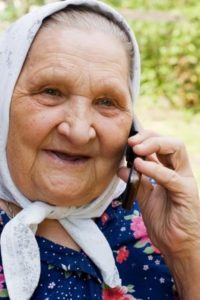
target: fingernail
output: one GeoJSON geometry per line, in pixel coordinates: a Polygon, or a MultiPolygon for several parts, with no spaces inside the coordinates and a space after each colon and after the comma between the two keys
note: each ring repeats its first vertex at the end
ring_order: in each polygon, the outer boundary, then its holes
{"type": "Polygon", "coordinates": [[[140,149],[144,149],[145,147],[145,145],[143,144],[139,144],[134,147],[135,148],[140,149]]]}
{"type": "Polygon", "coordinates": [[[138,141],[140,137],[140,134],[139,133],[135,135],[130,137],[129,138],[128,140],[132,142],[138,141]]]}
{"type": "Polygon", "coordinates": [[[142,135],[138,132],[138,133],[135,134],[131,137],[134,137],[136,138],[142,135]]]}

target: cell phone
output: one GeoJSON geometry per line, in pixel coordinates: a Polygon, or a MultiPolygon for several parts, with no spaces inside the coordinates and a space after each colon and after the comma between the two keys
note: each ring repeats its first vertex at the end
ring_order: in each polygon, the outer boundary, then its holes
{"type": "MultiPolygon", "coordinates": [[[[133,204],[134,201],[137,195],[138,190],[141,179],[141,174],[137,171],[134,168],[134,160],[137,156],[136,155],[132,150],[132,149],[128,144],[125,153],[126,163],[128,168],[130,168],[130,171],[127,183],[126,188],[124,192],[121,196],[122,206],[123,208],[129,210],[132,208],[133,204]]],[[[132,124],[129,136],[130,137],[138,133],[138,132],[135,128],[134,123],[132,123],[132,124]]]]}

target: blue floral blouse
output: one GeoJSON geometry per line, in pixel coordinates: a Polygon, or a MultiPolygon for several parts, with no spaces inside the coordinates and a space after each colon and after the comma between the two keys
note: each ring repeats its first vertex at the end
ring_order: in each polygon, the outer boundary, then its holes
{"type": "MultiPolygon", "coordinates": [[[[102,281],[101,273],[83,251],[79,252],[57,244],[44,238],[37,237],[41,256],[41,277],[37,288],[31,299],[34,300],[78,300],[83,299],[102,300],[157,300],[178,299],[176,295],[173,280],[159,252],[152,244],[148,237],[137,203],[130,212],[123,209],[118,201],[114,200],[100,218],[96,219],[96,223],[99,227],[106,237],[113,251],[116,262],[122,281],[123,287],[110,289],[102,281]]],[[[0,299],[8,300],[9,298],[4,277],[2,263],[0,257],[0,299]]],[[[9,220],[9,217],[2,211],[0,211],[0,233],[5,225],[9,220]]]]}

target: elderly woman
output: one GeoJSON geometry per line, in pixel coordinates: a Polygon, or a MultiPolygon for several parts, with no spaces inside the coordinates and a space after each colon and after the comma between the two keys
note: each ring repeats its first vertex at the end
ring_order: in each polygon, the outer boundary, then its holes
{"type": "Polygon", "coordinates": [[[199,249],[200,239],[200,206],[197,188],[184,146],[176,140],[143,130],[129,138],[130,127],[138,125],[132,108],[138,93],[140,72],[138,47],[133,34],[124,19],[109,7],[95,0],[69,0],[51,4],[23,17],[7,30],[0,42],[0,111],[1,115],[0,134],[1,258],[0,299],[22,300],[55,299],[173,299],[174,289],[173,276],[180,299],[199,299],[200,261],[199,249]],[[134,167],[142,176],[137,199],[130,210],[123,209],[119,200],[126,187],[129,171],[124,162],[124,155],[127,143],[135,153],[134,167]]]}

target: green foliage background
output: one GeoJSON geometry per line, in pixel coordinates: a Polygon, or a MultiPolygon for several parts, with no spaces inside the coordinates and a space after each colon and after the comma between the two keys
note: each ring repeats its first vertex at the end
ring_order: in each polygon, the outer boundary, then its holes
{"type": "Polygon", "coordinates": [[[140,47],[142,59],[142,67],[144,71],[142,74],[142,87],[141,91],[142,95],[153,96],[156,100],[164,99],[169,102],[172,106],[190,109],[194,112],[200,112],[200,44],[200,19],[199,15],[200,7],[200,2],[197,0],[179,0],[175,1],[169,0],[162,1],[156,0],[107,0],[107,2],[121,9],[133,9],[140,12],[140,18],[129,17],[129,21],[136,35],[140,47]],[[161,16],[157,13],[161,11],[161,16]]]}

